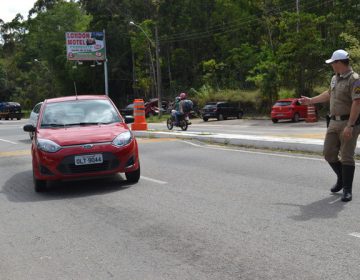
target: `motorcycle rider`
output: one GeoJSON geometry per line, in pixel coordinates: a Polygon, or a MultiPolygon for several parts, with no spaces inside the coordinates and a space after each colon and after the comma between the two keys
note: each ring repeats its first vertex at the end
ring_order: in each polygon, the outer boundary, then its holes
{"type": "Polygon", "coordinates": [[[179,121],[180,117],[184,114],[184,110],[183,107],[184,101],[186,98],[186,93],[182,92],[175,100],[175,110],[174,114],[175,118],[175,125],[177,126],[179,125],[179,121]]]}

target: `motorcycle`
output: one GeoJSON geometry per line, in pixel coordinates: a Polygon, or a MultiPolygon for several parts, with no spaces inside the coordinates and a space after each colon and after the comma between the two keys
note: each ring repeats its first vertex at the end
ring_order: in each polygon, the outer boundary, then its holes
{"type": "Polygon", "coordinates": [[[172,113],[169,118],[167,120],[167,128],[170,130],[172,130],[175,125],[175,127],[179,127],[182,129],[180,130],[186,131],[189,125],[191,125],[191,121],[190,123],[188,114],[183,114],[178,117],[179,121],[177,125],[176,122],[175,117],[172,113]]]}

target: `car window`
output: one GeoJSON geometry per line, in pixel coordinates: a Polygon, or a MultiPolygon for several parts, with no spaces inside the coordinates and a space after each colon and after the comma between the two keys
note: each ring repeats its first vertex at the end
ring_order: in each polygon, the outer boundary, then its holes
{"type": "Polygon", "coordinates": [[[54,103],[50,103],[46,104],[41,122],[41,127],[52,127],[70,125],[81,125],[103,123],[107,124],[116,122],[120,122],[121,120],[115,109],[111,103],[107,100],[79,100],[75,101],[70,101],[54,103]]]}
{"type": "Polygon", "coordinates": [[[217,107],[216,106],[216,104],[206,104],[204,107],[204,109],[209,109],[217,107]]]}
{"type": "Polygon", "coordinates": [[[291,101],[277,101],[274,106],[287,106],[291,105],[291,101]]]}
{"type": "Polygon", "coordinates": [[[40,110],[42,103],[43,102],[36,104],[33,110],[33,112],[38,114],[40,110]]]}

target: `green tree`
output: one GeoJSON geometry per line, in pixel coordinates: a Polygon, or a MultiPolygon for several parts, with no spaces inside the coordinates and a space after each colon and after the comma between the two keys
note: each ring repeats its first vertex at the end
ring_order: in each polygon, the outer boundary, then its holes
{"type": "Polygon", "coordinates": [[[326,19],[309,14],[302,13],[299,15],[292,13],[284,13],[279,24],[279,29],[280,33],[279,40],[281,43],[276,52],[277,56],[278,68],[282,85],[287,87],[294,88],[297,96],[304,95],[308,95],[313,92],[313,87],[320,78],[322,74],[320,70],[323,69],[323,61],[322,57],[323,43],[318,26],[326,19]],[[297,32],[298,23],[299,27],[297,32]]]}
{"type": "Polygon", "coordinates": [[[268,47],[263,47],[260,54],[259,61],[255,67],[249,72],[248,81],[254,82],[255,84],[260,90],[262,94],[263,98],[264,107],[266,110],[269,109],[275,100],[278,99],[279,82],[278,65],[274,52],[268,47]]]}

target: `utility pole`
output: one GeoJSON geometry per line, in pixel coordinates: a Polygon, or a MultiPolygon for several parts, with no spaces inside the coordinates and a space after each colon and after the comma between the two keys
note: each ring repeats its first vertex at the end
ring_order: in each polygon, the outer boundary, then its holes
{"type": "Polygon", "coordinates": [[[297,34],[299,31],[299,4],[300,0],[296,0],[296,4],[297,18],[298,16],[297,23],[297,34]]]}
{"type": "Polygon", "coordinates": [[[163,116],[162,115],[162,103],[161,84],[161,78],[160,59],[159,54],[160,50],[158,34],[158,27],[156,22],[155,29],[155,49],[156,59],[157,81],[158,99],[159,117],[163,116]]]}
{"type": "MultiPolygon", "coordinates": [[[[159,113],[159,117],[163,116],[162,115],[162,110],[161,112],[162,107],[161,86],[161,78],[160,59],[159,55],[160,49],[159,43],[158,32],[157,23],[155,26],[155,42],[153,42],[148,35],[143,29],[141,26],[136,24],[132,21],[130,21],[129,24],[135,26],[141,30],[149,41],[151,45],[151,46],[155,47],[155,51],[156,69],[156,83],[158,102],[159,113]]],[[[150,58],[152,62],[151,52],[149,49],[150,58]]]]}

